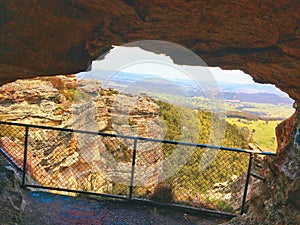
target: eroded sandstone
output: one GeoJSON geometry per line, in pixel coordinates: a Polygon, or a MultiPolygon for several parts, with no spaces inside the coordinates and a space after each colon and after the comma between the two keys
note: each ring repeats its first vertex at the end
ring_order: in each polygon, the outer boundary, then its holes
{"type": "MultiPolygon", "coordinates": [[[[57,74],[72,74],[79,71],[86,70],[91,61],[107,51],[113,45],[119,45],[138,40],[162,40],[177,43],[192,50],[197,54],[209,65],[222,67],[226,69],[240,69],[252,75],[258,82],[274,84],[288,93],[295,99],[299,99],[299,46],[299,20],[300,2],[291,0],[286,1],[272,0],[255,3],[249,0],[245,0],[233,3],[227,0],[217,1],[174,1],[168,0],[162,1],[156,0],[151,2],[144,0],[108,2],[104,1],[67,1],[25,2],[1,0],[2,17],[1,30],[1,52],[0,59],[2,84],[20,77],[34,77],[38,75],[57,74]]],[[[180,57],[172,57],[177,64],[193,64],[180,57]]],[[[158,47],[157,54],[162,51],[158,47]]]]}
{"type": "MultiPolygon", "coordinates": [[[[67,128],[97,132],[99,131],[131,136],[137,135],[156,139],[158,134],[163,134],[162,128],[157,125],[159,107],[151,98],[144,96],[131,96],[120,94],[115,89],[103,89],[99,81],[89,80],[76,80],[76,76],[58,76],[56,77],[46,77],[27,80],[21,80],[2,86],[0,90],[3,99],[0,103],[2,120],[67,128]]],[[[43,185],[57,188],[62,187],[77,190],[82,190],[98,192],[112,192],[113,184],[118,183],[129,185],[130,180],[133,143],[132,139],[126,139],[111,137],[103,137],[98,135],[77,133],[35,128],[30,128],[28,142],[27,172],[37,182],[43,185]]],[[[147,143],[143,143],[138,146],[142,152],[137,155],[136,164],[138,168],[135,174],[135,183],[151,183],[151,192],[158,181],[161,168],[157,166],[163,158],[161,144],[155,145],[147,143]],[[148,170],[153,165],[154,169],[148,170]]],[[[23,169],[24,129],[15,126],[1,125],[0,147],[11,157],[19,167],[23,169]]]]}

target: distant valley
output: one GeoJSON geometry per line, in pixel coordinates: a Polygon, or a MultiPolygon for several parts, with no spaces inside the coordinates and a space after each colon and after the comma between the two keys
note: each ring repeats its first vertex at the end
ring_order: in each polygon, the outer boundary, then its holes
{"type": "Polygon", "coordinates": [[[288,104],[292,104],[293,100],[288,97],[288,95],[278,89],[274,85],[257,83],[251,84],[245,84],[226,82],[222,81],[213,83],[213,84],[206,81],[199,81],[191,79],[183,79],[173,78],[167,79],[154,75],[123,72],[119,71],[115,72],[107,70],[97,70],[86,73],[81,73],[77,76],[78,78],[95,79],[102,81],[104,85],[118,87],[130,86],[134,85],[136,90],[137,88],[141,90],[150,90],[159,92],[163,89],[166,94],[175,94],[174,91],[177,90],[177,96],[181,92],[185,94],[185,96],[205,96],[205,92],[209,91],[218,93],[219,92],[223,92],[223,98],[227,100],[239,100],[243,102],[269,103],[278,104],[284,103],[288,104]]]}
{"type": "Polygon", "coordinates": [[[214,100],[222,102],[224,110],[229,111],[240,111],[264,118],[271,118],[282,119],[286,118],[294,112],[292,105],[294,101],[286,94],[272,85],[256,84],[245,84],[221,82],[210,83],[205,81],[200,82],[190,79],[183,79],[173,78],[168,80],[154,75],[123,72],[116,72],[105,70],[97,70],[87,73],[82,73],[77,76],[80,78],[101,80],[102,85],[106,88],[111,87],[125,93],[134,95],[142,93],[177,104],[194,108],[207,109],[214,100]]]}

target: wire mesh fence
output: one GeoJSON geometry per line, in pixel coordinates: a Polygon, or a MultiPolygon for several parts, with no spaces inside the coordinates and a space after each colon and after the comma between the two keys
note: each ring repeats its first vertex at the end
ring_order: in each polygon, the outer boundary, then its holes
{"type": "Polygon", "coordinates": [[[25,127],[23,126],[14,125],[6,124],[0,124],[0,148],[5,150],[4,154],[7,154],[12,160],[11,162],[19,169],[23,168],[24,164],[23,165],[24,159],[24,144],[25,127]]]}
{"type": "Polygon", "coordinates": [[[23,186],[40,187],[59,191],[59,190],[83,193],[106,195],[130,199],[140,199],[215,210],[223,212],[236,213],[243,210],[246,197],[250,174],[252,153],[246,150],[177,142],[119,135],[39,126],[7,123],[0,122],[0,147],[24,173],[23,186]]]}
{"type": "MultiPolygon", "coordinates": [[[[249,159],[249,154],[219,150],[213,150],[205,148],[175,144],[162,144],[163,159],[160,164],[156,165],[156,171],[159,171],[155,182],[149,183],[140,182],[135,180],[135,189],[134,196],[137,198],[145,198],[161,202],[182,204],[197,207],[206,208],[229,212],[240,210],[242,201],[243,189],[245,182],[249,159]]],[[[149,158],[155,160],[151,152],[137,151],[137,162],[144,160],[149,163],[149,158]],[[142,154],[147,154],[147,157],[138,157],[142,154]]],[[[135,175],[139,172],[146,173],[143,167],[137,167],[135,175]]],[[[151,170],[148,173],[154,175],[151,170]]],[[[146,163],[140,162],[141,165],[146,163]]]]}

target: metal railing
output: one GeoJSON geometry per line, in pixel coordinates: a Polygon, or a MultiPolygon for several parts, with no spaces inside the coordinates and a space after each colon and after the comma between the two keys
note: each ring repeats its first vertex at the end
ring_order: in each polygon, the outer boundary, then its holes
{"type": "Polygon", "coordinates": [[[272,156],[277,154],[269,152],[257,152],[243,149],[192,143],[106,133],[44,126],[23,124],[7,122],[0,122],[0,153],[22,172],[22,186],[47,189],[55,191],[63,191],[126,199],[134,201],[141,201],[170,206],[177,206],[190,209],[199,209],[206,212],[220,214],[231,217],[236,215],[237,210],[244,214],[251,177],[265,181],[264,177],[252,171],[255,155],[272,156]]]}

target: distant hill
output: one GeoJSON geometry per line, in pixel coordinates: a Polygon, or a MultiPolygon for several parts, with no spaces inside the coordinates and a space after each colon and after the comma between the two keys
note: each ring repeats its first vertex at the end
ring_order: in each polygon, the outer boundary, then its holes
{"type": "Polygon", "coordinates": [[[162,93],[183,96],[194,96],[205,97],[208,91],[210,94],[218,95],[218,99],[223,98],[224,100],[245,102],[279,104],[293,104],[293,100],[288,97],[288,95],[278,89],[273,85],[268,85],[255,83],[251,84],[245,84],[225,82],[218,82],[211,84],[203,82],[199,85],[192,80],[182,79],[178,78],[166,79],[161,78],[155,75],[134,73],[118,71],[117,72],[106,70],[99,70],[94,70],[87,73],[81,73],[76,77],[81,78],[97,79],[101,81],[102,85],[106,88],[110,87],[120,89],[128,94],[149,93],[162,93]]]}
{"type": "Polygon", "coordinates": [[[223,99],[226,100],[238,100],[242,102],[264,103],[277,104],[292,104],[293,102],[293,100],[287,97],[283,97],[275,94],[263,92],[257,93],[245,93],[227,92],[223,92],[223,99]]]}

